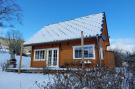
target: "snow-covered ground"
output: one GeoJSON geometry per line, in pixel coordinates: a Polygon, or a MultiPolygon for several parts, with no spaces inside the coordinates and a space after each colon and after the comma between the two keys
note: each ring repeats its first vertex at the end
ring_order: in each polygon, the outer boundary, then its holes
{"type": "Polygon", "coordinates": [[[35,83],[37,81],[41,83],[42,85],[43,81],[47,83],[48,82],[52,82],[53,76],[51,75],[35,74],[31,74],[27,73],[28,74],[22,73],[20,74],[8,72],[2,72],[0,69],[0,89],[39,89],[35,83]]]}
{"type": "MultiPolygon", "coordinates": [[[[21,73],[21,74],[10,72],[2,72],[1,69],[1,65],[0,67],[0,89],[39,89],[35,83],[37,81],[42,84],[44,83],[51,82],[52,82],[53,78],[53,76],[51,75],[47,75],[39,74],[21,73]]],[[[0,64],[7,62],[7,59],[8,61],[10,57],[9,53],[4,53],[0,52],[0,64]]],[[[22,64],[22,68],[30,68],[30,57],[23,57],[22,64]]],[[[19,60],[20,60],[20,56],[16,56],[17,62],[17,66],[18,68],[19,60]]]]}

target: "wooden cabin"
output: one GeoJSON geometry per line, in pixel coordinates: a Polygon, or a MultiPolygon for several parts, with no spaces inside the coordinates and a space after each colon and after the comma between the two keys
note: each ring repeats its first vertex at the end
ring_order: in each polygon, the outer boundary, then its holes
{"type": "Polygon", "coordinates": [[[83,47],[84,58],[83,63],[87,65],[91,65],[96,66],[96,65],[101,66],[106,65],[104,66],[114,67],[115,65],[113,52],[107,50],[107,47],[110,46],[108,31],[106,22],[106,18],[105,13],[97,13],[99,14],[94,14],[78,18],[71,20],[66,21],[53,24],[46,26],[45,26],[39,31],[30,39],[24,43],[24,46],[30,46],[32,47],[31,56],[31,67],[65,67],[66,64],[70,65],[71,64],[76,63],[81,64],[82,62],[82,49],[83,47]],[[81,42],[81,32],[83,32],[83,36],[84,44],[82,47],[81,42]]]}

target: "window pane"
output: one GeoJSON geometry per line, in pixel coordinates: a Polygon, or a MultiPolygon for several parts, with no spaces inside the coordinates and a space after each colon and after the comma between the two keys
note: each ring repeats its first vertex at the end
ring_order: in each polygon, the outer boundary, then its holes
{"type": "Polygon", "coordinates": [[[35,59],[38,59],[38,53],[39,52],[35,51],[35,59]]]}
{"type": "MultiPolygon", "coordinates": [[[[94,57],[93,50],[94,50],[93,46],[89,46],[91,45],[87,46],[84,46],[84,58],[90,58],[94,57]]],[[[74,50],[75,54],[74,53],[75,58],[81,58],[82,56],[82,50],[81,45],[80,47],[76,47],[74,50]]]]}
{"type": "Polygon", "coordinates": [[[54,50],[53,59],[53,65],[57,65],[57,50],[54,50]]]}
{"type": "Polygon", "coordinates": [[[39,59],[39,51],[35,51],[35,59],[39,59]]]}
{"type": "Polygon", "coordinates": [[[78,50],[75,50],[75,58],[78,58],[78,50]]]}
{"type": "Polygon", "coordinates": [[[87,49],[89,49],[88,53],[88,57],[94,57],[93,52],[93,47],[91,46],[87,49]]]}
{"type": "Polygon", "coordinates": [[[75,58],[81,58],[81,49],[82,48],[79,47],[75,48],[75,58]]]}
{"type": "Polygon", "coordinates": [[[88,58],[88,50],[85,49],[84,52],[84,57],[87,58],[88,58]]]}
{"type": "Polygon", "coordinates": [[[51,66],[51,64],[52,52],[50,49],[48,52],[48,66],[51,66]]]}
{"type": "Polygon", "coordinates": [[[40,59],[40,54],[38,50],[37,53],[37,57],[38,55],[37,59],[40,59]]]}
{"type": "Polygon", "coordinates": [[[93,54],[89,54],[88,56],[90,57],[94,57],[93,54]]]}
{"type": "Polygon", "coordinates": [[[47,50],[44,50],[44,59],[48,58],[47,57],[47,50]]]}
{"type": "Polygon", "coordinates": [[[82,56],[82,52],[80,48],[78,51],[78,58],[81,58],[82,56]]]}
{"type": "Polygon", "coordinates": [[[45,51],[43,49],[43,59],[45,59],[45,51]]]}
{"type": "Polygon", "coordinates": [[[42,50],[41,53],[41,59],[44,59],[43,55],[44,56],[43,51],[42,50]]]}
{"type": "Polygon", "coordinates": [[[39,57],[40,55],[39,59],[42,59],[42,51],[39,51],[39,57]]]}

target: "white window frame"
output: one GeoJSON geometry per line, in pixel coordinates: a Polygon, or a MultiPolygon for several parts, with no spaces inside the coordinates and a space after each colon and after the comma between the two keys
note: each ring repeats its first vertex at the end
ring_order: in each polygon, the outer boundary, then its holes
{"type": "Polygon", "coordinates": [[[46,54],[47,50],[45,49],[34,49],[34,61],[45,61],[47,57],[46,56],[47,52],[46,54]],[[36,54],[36,51],[45,51],[44,54],[44,59],[37,59],[35,58],[36,54]]]}
{"type": "MultiPolygon", "coordinates": [[[[34,61],[45,61],[46,60],[46,62],[48,64],[48,52],[49,50],[57,50],[57,65],[56,66],[49,66],[49,67],[59,67],[59,48],[34,49],[34,61]],[[45,56],[44,59],[35,59],[35,53],[36,53],[36,51],[42,51],[43,50],[46,52],[44,53],[45,56]]],[[[52,57],[54,57],[52,56],[52,57]]],[[[53,55],[53,54],[52,54],[53,55]]],[[[53,58],[52,59],[53,59],[53,58]]],[[[53,62],[52,63],[53,63],[53,62]]]]}
{"type": "MultiPolygon", "coordinates": [[[[84,58],[86,57],[83,58],[86,59],[95,59],[95,44],[92,44],[88,45],[84,45],[84,47],[92,47],[93,49],[93,57],[84,58]]],[[[76,46],[73,46],[73,59],[83,59],[81,58],[75,58],[75,48],[79,47],[83,47],[80,45],[76,46]]]]}
{"type": "MultiPolygon", "coordinates": [[[[48,67],[59,67],[59,48],[47,48],[46,51],[47,49],[47,54],[46,59],[47,61],[46,62],[48,67]],[[50,50],[57,50],[57,65],[55,66],[48,66],[48,51],[50,50]]],[[[53,53],[51,54],[53,55],[53,53]]],[[[52,57],[53,60],[53,56],[52,57]]],[[[52,62],[53,64],[53,61],[52,62]]]]}

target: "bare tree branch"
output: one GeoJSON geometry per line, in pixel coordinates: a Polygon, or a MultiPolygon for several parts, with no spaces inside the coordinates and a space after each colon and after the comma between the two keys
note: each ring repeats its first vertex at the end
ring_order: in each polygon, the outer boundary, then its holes
{"type": "Polygon", "coordinates": [[[21,11],[22,13],[22,11],[18,4],[15,2],[17,0],[0,0],[0,27],[7,26],[13,26],[14,23],[17,22],[21,23],[22,19],[21,21],[22,14],[21,11]]]}
{"type": "Polygon", "coordinates": [[[14,58],[15,58],[14,55],[20,53],[20,47],[23,41],[22,35],[19,31],[15,30],[9,30],[6,35],[7,41],[8,46],[10,54],[11,54],[11,59],[14,58]]]}

